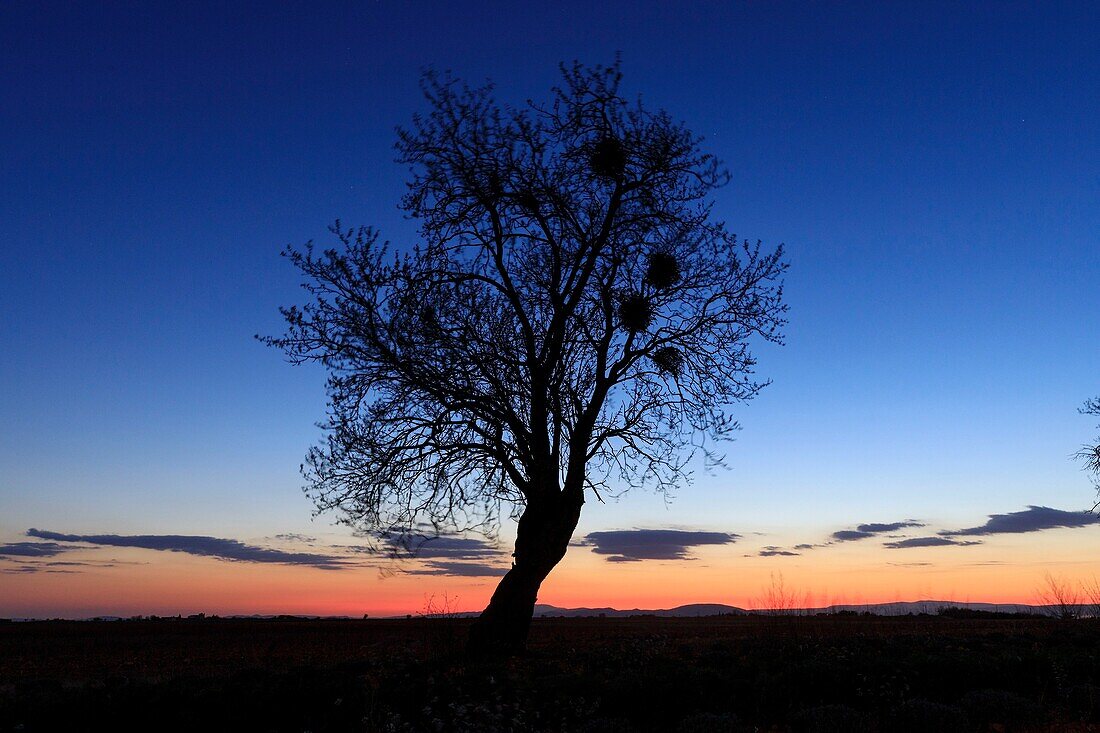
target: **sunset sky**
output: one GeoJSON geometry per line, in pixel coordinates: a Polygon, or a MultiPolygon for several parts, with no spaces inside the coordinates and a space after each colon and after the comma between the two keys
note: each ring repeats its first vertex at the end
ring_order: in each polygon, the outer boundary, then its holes
{"type": "Polygon", "coordinates": [[[278,254],[287,243],[324,242],[331,221],[375,225],[399,247],[416,243],[416,226],[396,209],[406,172],[393,161],[394,128],[425,108],[416,81],[429,65],[478,83],[491,76],[505,102],[543,97],[557,80],[557,62],[612,63],[621,52],[625,90],[685,121],[731,169],[734,181],[717,196],[715,211],[740,236],[788,246],[786,346],[758,344],[759,374],[774,383],[736,412],[743,428],[727,453],[730,470],[697,477],[670,497],[635,492],[604,504],[589,499],[571,551],[542,588],[540,602],[562,606],[669,607],[694,601],[757,606],[773,575],[816,605],[926,599],[1030,603],[1046,573],[1076,580],[1100,576],[1100,527],[1090,513],[1096,492],[1071,456],[1098,428],[1076,408],[1100,392],[1100,60],[1098,3],[812,3],[379,2],[358,3],[2,3],[0,17],[0,617],[215,613],[400,614],[421,612],[432,595],[471,611],[483,606],[509,559],[511,525],[494,541],[474,536],[444,538],[400,564],[366,552],[364,539],[312,512],[297,469],[325,413],[324,373],[317,367],[293,367],[252,337],[282,331],[277,307],[302,301],[298,275],[278,254]]]}

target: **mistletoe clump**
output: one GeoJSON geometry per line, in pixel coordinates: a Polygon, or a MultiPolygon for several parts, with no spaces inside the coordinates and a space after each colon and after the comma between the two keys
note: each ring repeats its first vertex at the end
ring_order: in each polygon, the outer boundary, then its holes
{"type": "Polygon", "coordinates": [[[684,366],[684,355],[680,350],[674,347],[664,347],[656,351],[651,358],[660,372],[670,375],[675,378],[679,376],[684,366]]]}
{"type": "Polygon", "coordinates": [[[654,313],[652,304],[648,298],[639,293],[631,293],[622,299],[619,308],[619,316],[623,325],[628,331],[637,332],[646,330],[652,322],[654,313]]]}
{"type": "Polygon", "coordinates": [[[590,159],[591,168],[596,175],[602,178],[616,179],[622,176],[625,169],[626,155],[621,143],[615,137],[606,137],[597,142],[593,147],[590,159]]]}
{"type": "Polygon", "coordinates": [[[650,254],[644,282],[662,291],[674,285],[682,278],[678,260],[673,254],[661,251],[650,254]]]}

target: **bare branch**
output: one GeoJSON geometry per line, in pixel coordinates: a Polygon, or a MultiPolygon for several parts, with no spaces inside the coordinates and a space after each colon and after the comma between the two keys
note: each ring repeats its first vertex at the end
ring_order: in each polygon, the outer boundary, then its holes
{"type": "Polygon", "coordinates": [[[586,490],[603,493],[644,486],[667,492],[689,480],[688,464],[696,451],[719,463],[714,446],[738,429],[732,411],[767,384],[754,377],[753,343],[780,342],[786,309],[782,294],[783,250],[740,241],[713,218],[708,196],[730,176],[682,123],[621,96],[619,68],[573,66],[562,67],[563,81],[547,103],[514,108],[495,102],[492,87],[471,88],[446,75],[426,74],[422,85],[429,110],[398,131],[397,156],[411,171],[401,208],[419,223],[422,244],[396,256],[372,229],[333,228],[339,246],[318,253],[311,244],[285,253],[305,277],[307,305],[285,309],[287,333],[264,341],[284,350],[291,362],[319,361],[329,372],[326,440],[310,452],[304,470],[318,511],[336,510],[351,525],[374,532],[428,525],[491,527],[508,513],[569,495],[578,512],[586,490]]]}

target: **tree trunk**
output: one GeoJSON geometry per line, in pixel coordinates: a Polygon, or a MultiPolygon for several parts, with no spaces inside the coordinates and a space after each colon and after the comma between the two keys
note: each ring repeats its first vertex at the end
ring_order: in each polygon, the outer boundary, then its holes
{"type": "Polygon", "coordinates": [[[513,566],[500,582],[487,607],[471,627],[467,650],[473,656],[512,656],[524,651],[539,588],[542,582],[564,556],[578,522],[583,498],[583,489],[558,493],[553,498],[529,501],[518,524],[513,566]]]}

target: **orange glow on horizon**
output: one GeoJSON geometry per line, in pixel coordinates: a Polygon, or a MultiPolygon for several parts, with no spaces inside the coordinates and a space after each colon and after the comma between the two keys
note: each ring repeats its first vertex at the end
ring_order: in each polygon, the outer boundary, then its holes
{"type": "MultiPolygon", "coordinates": [[[[663,609],[693,603],[720,603],[743,608],[766,608],[772,583],[779,582],[798,607],[820,607],[838,604],[858,605],[921,600],[1015,604],[1035,603],[1044,576],[1049,573],[1074,582],[1087,582],[1100,575],[1100,561],[1080,561],[1073,537],[1052,535],[1040,554],[1027,544],[889,552],[869,546],[838,547],[797,557],[767,558],[734,554],[729,548],[701,548],[694,560],[610,563],[603,557],[576,547],[544,583],[538,602],[563,607],[663,609]]],[[[335,570],[223,561],[174,553],[128,550],[116,552],[117,566],[93,567],[74,572],[7,573],[0,576],[0,617],[66,617],[213,614],[293,614],[330,616],[397,616],[425,612],[432,597],[452,610],[476,611],[487,605],[497,578],[464,578],[406,573],[382,574],[375,569],[335,570]]]]}

